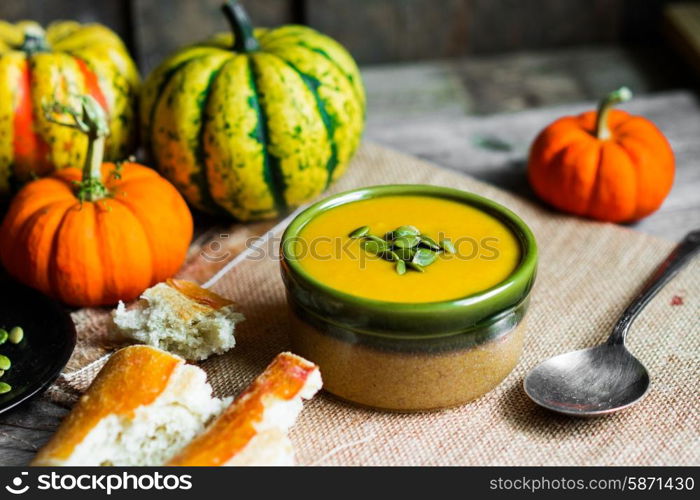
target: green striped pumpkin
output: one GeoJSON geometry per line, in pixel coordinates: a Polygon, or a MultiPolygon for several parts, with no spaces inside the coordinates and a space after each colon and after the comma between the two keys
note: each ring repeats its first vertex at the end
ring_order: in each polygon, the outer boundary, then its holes
{"type": "Polygon", "coordinates": [[[289,25],[273,29],[253,29],[242,6],[231,0],[223,8],[234,33],[216,35],[207,42],[187,47],[170,56],[147,78],[142,95],[141,118],[144,143],[159,171],[172,182],[195,207],[208,212],[226,212],[243,221],[275,217],[319,195],[344,172],[359,143],[364,124],[365,95],[358,68],[349,53],[335,41],[308,27],[289,25]]]}

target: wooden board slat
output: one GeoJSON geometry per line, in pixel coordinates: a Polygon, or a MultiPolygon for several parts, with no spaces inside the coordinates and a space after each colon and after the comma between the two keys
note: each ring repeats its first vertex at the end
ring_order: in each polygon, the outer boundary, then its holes
{"type": "Polygon", "coordinates": [[[93,0],[3,0],[0,3],[0,19],[12,22],[27,19],[35,20],[45,25],[52,21],[68,19],[75,20],[85,23],[96,22],[106,25],[118,33],[129,47],[133,49],[127,0],[102,0],[98,2],[93,0]]]}
{"type": "MultiPolygon", "coordinates": [[[[146,73],[151,70],[164,58],[179,47],[205,39],[215,33],[228,30],[228,26],[221,12],[222,0],[167,0],[132,0],[132,6],[134,35],[138,45],[139,61],[142,72],[146,73]]],[[[291,22],[292,16],[292,0],[256,0],[246,2],[245,5],[253,21],[259,26],[274,26],[291,22]]]]}
{"type": "MultiPolygon", "coordinates": [[[[623,0],[439,0],[335,0],[306,0],[305,9],[308,24],[335,38],[349,49],[360,63],[371,63],[425,59],[436,59],[471,54],[478,54],[589,43],[601,43],[619,41],[625,36],[626,20],[632,8],[623,0]]],[[[635,25],[637,30],[648,30],[648,25],[635,25]]]]}
{"type": "Polygon", "coordinates": [[[664,12],[666,34],[671,43],[675,46],[680,53],[700,75],[700,3],[681,3],[668,5],[664,12]]]}
{"type": "Polygon", "coordinates": [[[372,63],[455,56],[463,53],[467,42],[468,3],[462,0],[382,0],[305,0],[306,21],[309,25],[334,38],[346,47],[360,63],[372,63]]]}
{"type": "MultiPolygon", "coordinates": [[[[608,43],[620,40],[626,4],[625,0],[467,0],[469,7],[469,41],[468,53],[479,54],[595,43],[608,43]]],[[[627,10],[634,10],[629,5],[627,10]]]]}

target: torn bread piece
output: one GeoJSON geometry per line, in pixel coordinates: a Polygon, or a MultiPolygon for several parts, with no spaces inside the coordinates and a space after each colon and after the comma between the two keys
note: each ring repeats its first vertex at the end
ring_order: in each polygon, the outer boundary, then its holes
{"type": "Polygon", "coordinates": [[[166,283],[160,283],[146,290],[135,304],[129,307],[120,302],[116,310],[112,311],[112,332],[115,337],[129,339],[159,348],[191,360],[203,360],[214,354],[224,353],[235,346],[234,330],[236,324],[244,320],[244,316],[234,310],[234,303],[190,281],[169,279],[166,283]]]}
{"type": "Polygon", "coordinates": [[[254,465],[292,465],[294,461],[294,451],[287,434],[302,409],[302,400],[311,398],[322,386],[321,373],[316,365],[292,353],[280,353],[259,377],[242,393],[233,402],[209,427],[176,455],[165,465],[188,466],[254,465]]]}
{"type": "Polygon", "coordinates": [[[130,346],[114,353],[51,439],[34,458],[31,465],[52,466],[86,466],[105,465],[138,466],[163,464],[205,428],[206,424],[222,411],[229,402],[212,397],[212,389],[206,381],[206,373],[196,366],[185,364],[183,359],[149,346],[130,346]]]}

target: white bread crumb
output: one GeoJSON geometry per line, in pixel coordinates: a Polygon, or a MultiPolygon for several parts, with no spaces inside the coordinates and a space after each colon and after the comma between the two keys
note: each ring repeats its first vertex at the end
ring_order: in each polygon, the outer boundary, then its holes
{"type": "Polygon", "coordinates": [[[203,360],[214,354],[224,353],[235,346],[234,330],[237,323],[244,320],[244,316],[235,311],[233,304],[216,309],[199,303],[164,283],[159,283],[145,291],[138,302],[128,308],[120,301],[116,310],[112,312],[113,333],[118,336],[156,347],[190,360],[203,360]]]}

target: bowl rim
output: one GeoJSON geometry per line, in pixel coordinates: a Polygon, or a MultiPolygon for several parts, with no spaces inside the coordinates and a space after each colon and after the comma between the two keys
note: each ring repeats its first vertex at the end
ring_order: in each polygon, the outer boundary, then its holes
{"type": "Polygon", "coordinates": [[[538,249],[535,237],[528,225],[512,211],[499,203],[474,193],[453,188],[420,184],[389,184],[364,187],[346,191],[327,197],[311,205],[298,214],[287,227],[283,233],[280,245],[281,260],[297,279],[302,280],[306,285],[319,290],[337,300],[361,305],[373,309],[391,309],[397,312],[405,312],[415,314],[437,313],[457,307],[462,308],[488,302],[527,282],[532,282],[536,273],[538,257],[538,249]],[[431,196],[466,203],[495,217],[504,224],[516,235],[521,247],[521,258],[515,269],[502,281],[491,287],[467,296],[447,300],[415,303],[386,301],[368,298],[341,291],[322,282],[307,273],[302,267],[299,260],[288,256],[294,256],[292,245],[303,228],[316,216],[340,205],[378,197],[406,195],[431,196]]]}

